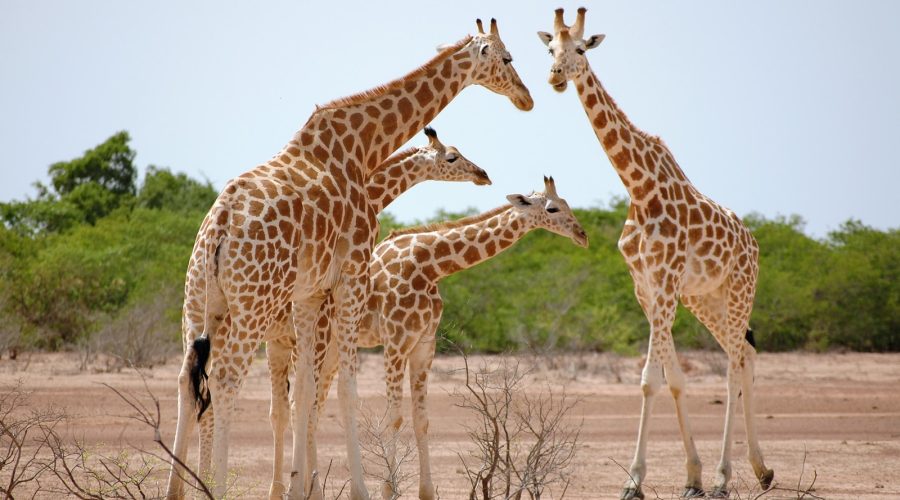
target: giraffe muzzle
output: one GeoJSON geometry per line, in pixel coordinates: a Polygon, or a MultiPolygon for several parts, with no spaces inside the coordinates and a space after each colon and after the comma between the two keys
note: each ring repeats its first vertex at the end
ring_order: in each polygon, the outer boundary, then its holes
{"type": "Polygon", "coordinates": [[[487,173],[482,169],[476,169],[475,175],[474,184],[481,186],[488,185],[492,185],[492,182],[489,177],[487,173]]]}

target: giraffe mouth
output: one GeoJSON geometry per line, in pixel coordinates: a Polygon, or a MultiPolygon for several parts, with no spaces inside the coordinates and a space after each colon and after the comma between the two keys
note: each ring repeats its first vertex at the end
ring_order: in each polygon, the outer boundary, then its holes
{"type": "Polygon", "coordinates": [[[567,86],[567,80],[566,82],[565,80],[561,82],[556,84],[552,84],[553,89],[558,92],[563,92],[566,90],[567,86]]]}

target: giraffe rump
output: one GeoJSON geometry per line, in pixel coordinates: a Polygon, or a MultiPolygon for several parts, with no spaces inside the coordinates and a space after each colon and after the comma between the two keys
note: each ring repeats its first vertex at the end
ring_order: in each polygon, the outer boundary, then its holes
{"type": "Polygon", "coordinates": [[[202,336],[194,340],[190,347],[195,355],[194,363],[191,365],[190,376],[193,397],[198,407],[197,421],[211,404],[211,396],[208,385],[208,374],[206,371],[206,365],[209,359],[211,347],[210,341],[208,337],[202,336]]]}

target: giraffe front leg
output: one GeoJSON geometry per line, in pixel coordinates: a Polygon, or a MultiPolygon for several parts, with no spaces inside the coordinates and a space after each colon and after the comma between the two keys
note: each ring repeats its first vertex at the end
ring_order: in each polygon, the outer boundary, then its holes
{"type": "Polygon", "coordinates": [[[663,368],[674,354],[670,347],[671,327],[674,320],[676,305],[675,293],[666,293],[664,284],[672,276],[661,277],[661,284],[650,293],[636,286],[636,293],[651,326],[651,331],[647,357],[641,378],[642,406],[635,456],[630,468],[629,477],[625,484],[620,498],[624,500],[639,499],[644,498],[641,486],[646,476],[646,452],[650,419],[655,399],[663,380],[663,368]]]}
{"type": "Polygon", "coordinates": [[[284,434],[289,421],[290,403],[288,397],[289,375],[291,359],[291,355],[293,348],[287,338],[282,337],[267,343],[266,352],[271,384],[270,421],[272,427],[274,444],[273,467],[272,478],[269,491],[269,499],[282,499],[286,489],[283,480],[284,434]]]}
{"type": "Polygon", "coordinates": [[[316,468],[315,457],[309,457],[309,440],[315,437],[309,435],[310,427],[310,416],[313,410],[313,398],[315,397],[314,356],[315,323],[321,306],[325,299],[325,295],[317,295],[302,301],[295,301],[293,305],[293,324],[296,341],[294,351],[294,389],[291,401],[293,441],[292,465],[290,478],[289,497],[293,499],[305,499],[309,497],[321,498],[322,492],[315,474],[308,473],[316,468]]]}
{"type": "Polygon", "coordinates": [[[357,358],[358,325],[369,294],[368,260],[368,251],[363,263],[353,262],[351,266],[355,272],[346,273],[335,293],[335,339],[338,351],[339,367],[338,393],[344,424],[348,462],[351,480],[350,496],[352,500],[368,500],[368,493],[364,482],[358,433],[357,417],[356,413],[359,407],[356,379],[358,369],[357,358]]]}
{"type": "Polygon", "coordinates": [[[682,494],[683,498],[705,497],[705,493],[702,487],[702,465],[694,442],[685,399],[685,378],[677,358],[674,343],[671,336],[669,336],[669,346],[673,355],[669,358],[664,368],[665,377],[673,398],[686,457],[687,480],[682,494]]]}
{"type": "Polygon", "coordinates": [[[427,402],[428,378],[435,351],[435,339],[434,332],[437,328],[436,322],[431,333],[418,341],[409,356],[409,368],[412,417],[419,459],[419,500],[434,500],[435,492],[431,474],[428,435],[429,421],[427,411],[427,402]]]}

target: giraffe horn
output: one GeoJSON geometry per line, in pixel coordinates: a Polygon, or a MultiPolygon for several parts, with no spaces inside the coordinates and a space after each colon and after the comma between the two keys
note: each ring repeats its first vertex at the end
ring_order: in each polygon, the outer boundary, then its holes
{"type": "Polygon", "coordinates": [[[485,33],[484,31],[482,22],[480,18],[478,18],[477,20],[476,18],[476,23],[478,31],[479,34],[483,34],[485,33]]]}
{"type": "Polygon", "coordinates": [[[580,39],[583,38],[584,28],[585,14],[587,9],[584,7],[580,7],[577,12],[577,16],[575,22],[570,29],[572,37],[576,39],[580,39]]]}
{"type": "Polygon", "coordinates": [[[553,177],[548,177],[544,177],[545,188],[545,192],[555,197],[558,197],[555,187],[555,183],[553,177]]]}
{"type": "Polygon", "coordinates": [[[564,10],[563,8],[558,8],[555,10],[554,27],[554,32],[558,33],[568,27],[565,25],[563,16],[564,10]]]}
{"type": "Polygon", "coordinates": [[[499,38],[499,33],[497,25],[497,22],[495,18],[492,18],[491,21],[490,27],[490,31],[491,35],[498,36],[499,38]]]}

